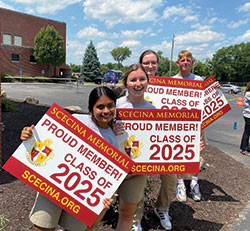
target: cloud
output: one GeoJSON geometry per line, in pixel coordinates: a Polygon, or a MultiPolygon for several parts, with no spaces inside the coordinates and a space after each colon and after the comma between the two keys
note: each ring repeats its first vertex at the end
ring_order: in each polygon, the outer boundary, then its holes
{"type": "Polygon", "coordinates": [[[15,9],[11,6],[1,1],[0,2],[0,7],[11,10],[13,10],[15,9]]]}
{"type": "Polygon", "coordinates": [[[177,35],[175,38],[176,43],[183,44],[201,43],[205,43],[210,42],[221,40],[225,37],[225,34],[223,33],[219,33],[209,30],[205,31],[201,31],[197,30],[195,31],[191,31],[185,34],[181,35],[177,35]]]}
{"type": "Polygon", "coordinates": [[[100,53],[98,52],[103,53],[108,53],[113,49],[115,48],[115,44],[113,42],[106,40],[103,41],[98,43],[96,47],[97,52],[100,53]]]}
{"type": "Polygon", "coordinates": [[[244,25],[248,23],[249,21],[249,19],[244,19],[246,20],[240,20],[236,22],[230,22],[227,26],[228,28],[233,29],[240,27],[242,25],[244,25]]]}
{"type": "Polygon", "coordinates": [[[191,28],[198,29],[196,30],[203,31],[210,30],[211,28],[211,26],[209,25],[201,25],[200,23],[196,23],[196,24],[191,25],[191,28]]]}
{"type": "Polygon", "coordinates": [[[169,19],[172,18],[172,21],[180,20],[178,21],[183,22],[197,21],[199,15],[194,12],[191,8],[192,7],[184,7],[180,5],[176,6],[173,6],[165,8],[163,15],[164,20],[165,19],[169,19]],[[181,16],[181,18],[183,19],[179,20],[181,16]]]}
{"type": "Polygon", "coordinates": [[[184,22],[187,22],[198,21],[198,15],[192,15],[184,17],[184,22]]]}
{"type": "Polygon", "coordinates": [[[148,34],[152,37],[154,37],[158,35],[155,33],[152,33],[148,34]]]}
{"type": "Polygon", "coordinates": [[[151,30],[149,27],[147,30],[129,30],[121,31],[121,35],[122,37],[133,38],[140,38],[144,35],[148,34],[152,31],[151,30]]]}
{"type": "Polygon", "coordinates": [[[22,4],[26,6],[25,9],[27,13],[31,13],[48,14],[54,14],[58,11],[66,8],[70,5],[80,2],[82,0],[52,0],[54,1],[48,0],[42,0],[44,1],[38,0],[13,0],[11,1],[22,4]]]}
{"type": "Polygon", "coordinates": [[[238,8],[238,12],[250,12],[250,2],[245,3],[243,6],[242,6],[238,8]]]}
{"type": "Polygon", "coordinates": [[[218,22],[218,18],[216,17],[214,17],[210,19],[208,23],[210,24],[214,24],[217,20],[218,22]]]}
{"type": "Polygon", "coordinates": [[[77,32],[76,36],[79,38],[105,38],[107,37],[107,33],[105,32],[99,31],[97,28],[93,27],[89,26],[91,27],[87,27],[77,32]]]}
{"type": "Polygon", "coordinates": [[[67,61],[65,62],[69,63],[80,64],[82,62],[85,51],[88,44],[86,43],[84,44],[80,42],[77,40],[68,40],[66,46],[67,61]]]}
{"type": "Polygon", "coordinates": [[[161,52],[165,53],[165,51],[169,52],[170,55],[171,45],[172,47],[172,42],[163,41],[161,44],[156,44],[150,47],[150,49],[151,49],[157,52],[158,51],[163,51],[161,52]]]}
{"type": "Polygon", "coordinates": [[[125,47],[136,47],[141,46],[141,45],[140,41],[136,40],[126,40],[125,42],[124,40],[120,46],[125,47]]]}
{"type": "Polygon", "coordinates": [[[83,2],[85,18],[88,19],[96,19],[105,23],[108,27],[112,27],[117,24],[121,23],[124,24],[132,22],[142,22],[153,21],[159,16],[155,9],[162,5],[162,0],[136,0],[138,1],[129,0],[123,1],[125,0],[87,0],[83,2]]]}
{"type": "Polygon", "coordinates": [[[250,30],[247,30],[246,33],[240,36],[239,36],[235,39],[235,43],[248,42],[249,42],[250,38],[250,30]]]}
{"type": "Polygon", "coordinates": [[[86,45],[85,45],[81,43],[77,40],[68,40],[66,46],[66,48],[70,50],[73,49],[83,49],[81,48],[85,49],[86,45]]]}

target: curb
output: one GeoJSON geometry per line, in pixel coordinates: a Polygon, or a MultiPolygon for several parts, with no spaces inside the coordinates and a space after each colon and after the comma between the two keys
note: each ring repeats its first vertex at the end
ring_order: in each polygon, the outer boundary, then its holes
{"type": "Polygon", "coordinates": [[[240,212],[239,217],[240,218],[237,218],[231,226],[229,230],[230,231],[234,231],[238,230],[243,231],[249,231],[250,223],[249,225],[250,217],[250,201],[248,201],[248,203],[246,207],[240,212]]]}

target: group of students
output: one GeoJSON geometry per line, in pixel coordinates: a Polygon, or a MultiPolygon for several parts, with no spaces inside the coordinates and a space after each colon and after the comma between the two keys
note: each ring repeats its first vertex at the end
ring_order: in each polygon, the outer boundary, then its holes
{"type": "MultiPolygon", "coordinates": [[[[118,148],[118,145],[115,134],[121,133],[122,129],[120,125],[109,126],[114,116],[116,108],[134,108],[155,109],[153,105],[144,99],[144,93],[149,82],[149,75],[156,75],[160,60],[156,52],[148,50],[141,54],[138,64],[134,64],[129,66],[123,77],[123,83],[127,91],[127,95],[117,99],[111,89],[105,86],[94,88],[90,94],[88,107],[90,115],[72,114],[78,119],[114,146],[118,148]]],[[[93,230],[102,219],[107,209],[114,200],[110,198],[103,199],[103,209],[92,226],[88,227],[80,221],[40,194],[38,193],[33,207],[30,214],[30,219],[34,226],[34,231],[54,231],[58,225],[62,227],[66,230],[73,231],[93,230]]],[[[143,216],[144,204],[144,192],[147,176],[145,175],[128,175],[119,187],[117,193],[119,196],[119,216],[116,231],[141,231],[141,220],[143,216]]],[[[170,217],[168,213],[173,193],[176,189],[176,195],[179,201],[186,201],[186,190],[183,178],[183,175],[166,175],[160,175],[161,186],[154,211],[157,216],[160,220],[161,225],[167,230],[171,230],[172,226],[170,217]],[[177,189],[176,187],[176,179],[178,179],[177,189]]],[[[173,77],[178,78],[198,80],[202,80],[202,78],[190,72],[194,61],[191,52],[186,50],[180,52],[176,63],[179,68],[179,73],[173,77]]],[[[198,175],[193,175],[191,183],[191,192],[194,200],[199,201],[201,198],[198,182],[198,175]]],[[[21,133],[21,140],[26,141],[32,137],[34,125],[28,127],[24,127],[21,133]]],[[[205,147],[201,144],[200,151],[205,147]]]]}

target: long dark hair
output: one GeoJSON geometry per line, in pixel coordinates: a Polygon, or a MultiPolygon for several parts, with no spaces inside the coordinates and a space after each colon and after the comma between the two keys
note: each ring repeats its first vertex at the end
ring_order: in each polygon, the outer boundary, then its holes
{"type": "Polygon", "coordinates": [[[109,88],[105,86],[101,86],[103,87],[97,87],[92,90],[89,96],[89,100],[88,105],[89,112],[93,112],[93,108],[96,103],[100,97],[104,95],[108,97],[113,100],[116,105],[116,97],[113,91],[109,88]]]}

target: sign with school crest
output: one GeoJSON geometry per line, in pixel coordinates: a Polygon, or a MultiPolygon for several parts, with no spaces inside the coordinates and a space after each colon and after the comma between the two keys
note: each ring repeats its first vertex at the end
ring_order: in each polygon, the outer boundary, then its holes
{"type": "Polygon", "coordinates": [[[125,155],[58,105],[53,104],[43,117],[42,117],[33,130],[33,137],[22,143],[2,168],[7,171],[40,193],[90,227],[103,208],[103,198],[111,198],[130,170],[134,162],[126,155],[125,155]]]}
{"type": "Polygon", "coordinates": [[[201,110],[171,110],[149,109],[130,109],[120,108],[117,109],[116,118],[117,123],[122,123],[125,131],[122,135],[117,136],[120,150],[126,155],[132,159],[135,163],[131,169],[131,174],[174,174],[199,173],[200,134],[201,122],[201,110]]]}
{"type": "Polygon", "coordinates": [[[27,160],[32,164],[36,166],[42,166],[46,165],[48,160],[53,159],[55,155],[51,146],[53,142],[51,139],[45,139],[44,141],[34,140],[31,142],[29,147],[25,152],[27,160]]]}

